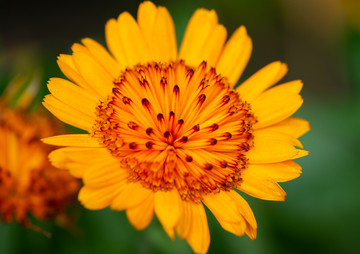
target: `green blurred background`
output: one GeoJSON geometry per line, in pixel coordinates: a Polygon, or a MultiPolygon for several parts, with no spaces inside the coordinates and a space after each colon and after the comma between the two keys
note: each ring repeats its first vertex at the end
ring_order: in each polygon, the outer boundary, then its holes
{"type": "MultiPolygon", "coordinates": [[[[203,7],[217,10],[220,22],[224,24],[230,35],[239,25],[245,25],[253,41],[253,54],[242,80],[271,61],[280,60],[289,64],[289,72],[283,81],[302,79],[305,84],[302,93],[305,103],[295,115],[309,120],[312,130],[301,138],[305,148],[311,152],[309,156],[298,160],[303,169],[303,174],[300,178],[281,185],[288,194],[286,202],[273,202],[260,200],[244,195],[252,208],[258,222],[258,238],[253,241],[246,236],[240,238],[224,231],[210,213],[209,218],[211,238],[210,253],[360,253],[360,184],[359,156],[360,145],[360,0],[209,0],[185,0],[181,1],[153,1],[168,8],[175,22],[179,46],[189,18],[197,8],[203,7]]],[[[40,3],[32,1],[27,3],[9,2],[7,7],[1,6],[0,25],[0,93],[14,76],[21,75],[30,79],[34,72],[41,73],[43,86],[38,98],[38,103],[47,92],[45,82],[52,76],[64,77],[56,65],[56,58],[61,53],[70,53],[71,44],[89,36],[104,44],[104,25],[107,20],[126,10],[135,15],[140,1],[105,1],[89,2],[65,1],[40,3]]],[[[71,232],[48,222],[39,223],[52,233],[53,237],[49,239],[42,235],[23,228],[15,224],[9,225],[0,224],[0,253],[68,253],[192,253],[191,249],[184,240],[177,239],[172,243],[156,219],[144,231],[137,231],[129,224],[124,213],[109,210],[93,211],[83,210],[79,204],[74,210],[76,217],[76,227],[71,232]]]]}

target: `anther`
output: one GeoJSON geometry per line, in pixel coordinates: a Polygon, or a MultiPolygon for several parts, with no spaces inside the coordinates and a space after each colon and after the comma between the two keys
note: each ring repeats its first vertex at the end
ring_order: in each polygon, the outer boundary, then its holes
{"type": "Polygon", "coordinates": [[[146,142],[145,146],[149,149],[151,149],[153,144],[150,140],[149,142],[146,142]]]}
{"type": "Polygon", "coordinates": [[[167,85],[167,78],[163,76],[162,75],[160,82],[160,83],[163,87],[167,85]]]}
{"type": "Polygon", "coordinates": [[[206,95],[204,94],[200,94],[198,98],[199,101],[198,102],[200,105],[205,101],[206,97],[206,95]]]}
{"type": "Polygon", "coordinates": [[[169,112],[169,117],[172,118],[175,116],[175,113],[172,111],[169,112]]]}
{"type": "Polygon", "coordinates": [[[194,72],[194,70],[190,68],[191,69],[188,69],[187,75],[191,77],[193,76],[194,72]]]}
{"type": "Polygon", "coordinates": [[[115,87],[116,88],[112,88],[112,93],[115,94],[119,92],[119,88],[115,87]]]}
{"type": "Polygon", "coordinates": [[[147,98],[143,98],[142,101],[142,105],[149,110],[150,104],[150,103],[147,98]]]}
{"type": "Polygon", "coordinates": [[[229,164],[225,161],[223,161],[220,163],[222,168],[226,168],[228,165],[229,164]]]}
{"type": "Polygon", "coordinates": [[[183,119],[179,119],[178,122],[178,124],[182,125],[183,123],[184,125],[184,120],[183,119]]]}
{"type": "Polygon", "coordinates": [[[187,155],[186,158],[187,163],[188,162],[192,162],[193,160],[193,158],[191,156],[187,155]]]}
{"type": "Polygon", "coordinates": [[[183,136],[181,140],[184,144],[185,143],[188,141],[188,137],[187,136],[183,136]]]}
{"type": "Polygon", "coordinates": [[[130,129],[136,130],[138,127],[138,126],[135,122],[129,121],[131,122],[127,122],[129,123],[127,124],[130,129]]]}
{"type": "Polygon", "coordinates": [[[230,132],[226,132],[224,135],[227,139],[231,139],[232,138],[232,134],[230,132]]]}
{"type": "Polygon", "coordinates": [[[178,95],[180,91],[179,90],[179,86],[177,85],[175,85],[173,89],[174,94],[177,95],[178,95]]]}
{"type": "Polygon", "coordinates": [[[129,143],[129,148],[132,149],[136,149],[137,145],[135,142],[131,142],[133,143],[129,143]]]}
{"type": "Polygon", "coordinates": [[[193,130],[196,132],[197,132],[201,129],[200,128],[199,124],[195,124],[197,125],[193,126],[193,130]]]}
{"type": "Polygon", "coordinates": [[[170,132],[169,131],[165,131],[167,132],[164,132],[164,137],[167,138],[170,136],[170,132]]]}
{"type": "Polygon", "coordinates": [[[212,145],[216,145],[217,143],[217,139],[213,138],[210,140],[210,144],[212,145]]]}
{"type": "Polygon", "coordinates": [[[162,113],[159,113],[157,116],[158,121],[162,121],[164,118],[162,113]]]}
{"type": "Polygon", "coordinates": [[[215,122],[212,126],[211,124],[211,130],[214,131],[218,129],[219,127],[220,126],[216,123],[215,122]]]}
{"type": "Polygon", "coordinates": [[[213,169],[213,165],[208,163],[208,164],[205,165],[205,169],[208,170],[212,170],[213,169]]]}
{"type": "Polygon", "coordinates": [[[230,100],[230,96],[229,95],[225,95],[222,99],[223,104],[227,104],[230,100]]]}
{"type": "Polygon", "coordinates": [[[149,127],[149,128],[146,129],[147,136],[148,135],[149,135],[153,133],[153,129],[149,127]]]}
{"type": "Polygon", "coordinates": [[[131,99],[127,97],[123,97],[122,100],[124,104],[129,104],[133,101],[131,99]]]}

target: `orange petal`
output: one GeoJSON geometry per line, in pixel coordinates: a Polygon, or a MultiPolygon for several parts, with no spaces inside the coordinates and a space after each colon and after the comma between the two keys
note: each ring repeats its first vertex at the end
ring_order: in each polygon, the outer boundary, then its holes
{"type": "Polygon", "coordinates": [[[301,157],[305,156],[309,153],[303,150],[297,149],[295,146],[302,148],[302,144],[295,138],[289,135],[278,132],[269,131],[265,130],[257,130],[253,132],[254,136],[254,146],[246,153],[246,157],[248,158],[250,163],[272,163],[284,161],[301,157]]]}
{"type": "Polygon", "coordinates": [[[251,102],[264,91],[278,82],[287,72],[287,65],[278,61],[277,62],[273,62],[264,67],[254,74],[239,86],[236,90],[240,95],[240,96],[244,101],[251,102]]]}
{"type": "Polygon", "coordinates": [[[147,227],[150,223],[153,217],[154,211],[154,200],[153,195],[150,195],[150,196],[137,206],[130,208],[127,209],[126,212],[127,217],[130,222],[137,230],[141,230],[147,227]]]}
{"type": "Polygon", "coordinates": [[[217,64],[216,69],[218,73],[227,78],[229,82],[232,87],[236,84],[244,70],[250,58],[251,53],[252,49],[252,42],[250,38],[247,34],[245,27],[241,26],[235,31],[226,44],[217,64]]]}

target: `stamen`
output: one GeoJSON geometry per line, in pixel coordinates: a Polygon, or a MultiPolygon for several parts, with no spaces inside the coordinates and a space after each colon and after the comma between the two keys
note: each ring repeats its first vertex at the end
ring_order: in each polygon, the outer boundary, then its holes
{"type": "Polygon", "coordinates": [[[253,144],[252,127],[256,120],[252,114],[248,103],[242,101],[240,97],[221,76],[217,74],[214,68],[207,70],[206,62],[202,62],[198,68],[193,69],[186,66],[184,60],[170,64],[161,63],[149,63],[145,65],[138,64],[134,69],[128,69],[117,79],[108,100],[100,103],[96,109],[97,118],[92,130],[92,136],[96,137],[121,163],[120,167],[127,169],[129,173],[128,180],[132,182],[139,182],[146,188],[156,191],[169,191],[175,188],[183,200],[198,203],[209,193],[216,193],[221,190],[227,191],[241,184],[241,174],[247,163],[246,152],[252,148],[253,144]],[[133,102],[137,102],[130,107],[123,106],[133,102]],[[182,91],[185,96],[180,96],[180,86],[182,91]],[[148,110],[146,113],[142,107],[148,110]]]}
{"type": "Polygon", "coordinates": [[[149,128],[146,129],[147,136],[148,135],[149,135],[153,133],[153,129],[149,127],[149,128]]]}
{"type": "Polygon", "coordinates": [[[151,149],[153,144],[151,141],[148,142],[144,145],[149,149],[151,149]]]}
{"type": "Polygon", "coordinates": [[[132,149],[136,149],[137,148],[137,144],[135,142],[131,142],[130,144],[129,142],[129,148],[132,149]]]}
{"type": "Polygon", "coordinates": [[[210,144],[212,145],[216,145],[217,143],[217,139],[213,138],[210,140],[210,144]]]}

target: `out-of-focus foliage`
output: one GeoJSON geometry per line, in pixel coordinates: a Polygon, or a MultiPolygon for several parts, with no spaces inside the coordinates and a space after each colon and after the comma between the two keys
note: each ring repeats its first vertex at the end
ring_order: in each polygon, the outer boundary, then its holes
{"type": "MultiPolygon", "coordinates": [[[[242,79],[244,79],[269,62],[279,60],[289,63],[289,72],[285,80],[303,79],[304,85],[303,91],[304,105],[296,115],[309,121],[312,128],[301,140],[310,155],[298,161],[304,170],[300,178],[282,185],[288,194],[286,203],[258,200],[244,195],[254,211],[258,224],[258,238],[253,242],[245,236],[240,238],[224,231],[209,212],[211,239],[210,253],[360,253],[360,246],[357,241],[360,234],[359,170],[360,130],[360,8],[358,0],[221,0],[184,0],[180,1],[154,1],[158,4],[166,6],[174,19],[179,45],[188,20],[196,8],[203,7],[217,10],[220,22],[228,28],[229,35],[240,25],[245,25],[254,44],[252,57],[242,79]]],[[[48,78],[62,75],[56,65],[56,57],[61,53],[70,53],[71,44],[85,37],[91,37],[104,44],[104,25],[107,20],[126,10],[135,16],[139,1],[103,1],[81,4],[74,2],[67,4],[65,0],[50,8],[38,3],[28,4],[21,10],[10,4],[9,9],[0,19],[0,92],[15,75],[33,72],[38,66],[42,68],[44,85],[39,94],[39,104],[43,95],[47,93],[46,82],[48,78]]],[[[72,232],[44,222],[42,226],[54,234],[50,239],[16,225],[0,225],[0,253],[8,254],[19,253],[166,253],[191,253],[190,247],[182,240],[171,241],[155,218],[148,229],[137,231],[130,226],[124,213],[105,209],[101,211],[82,210],[72,232]]]]}

